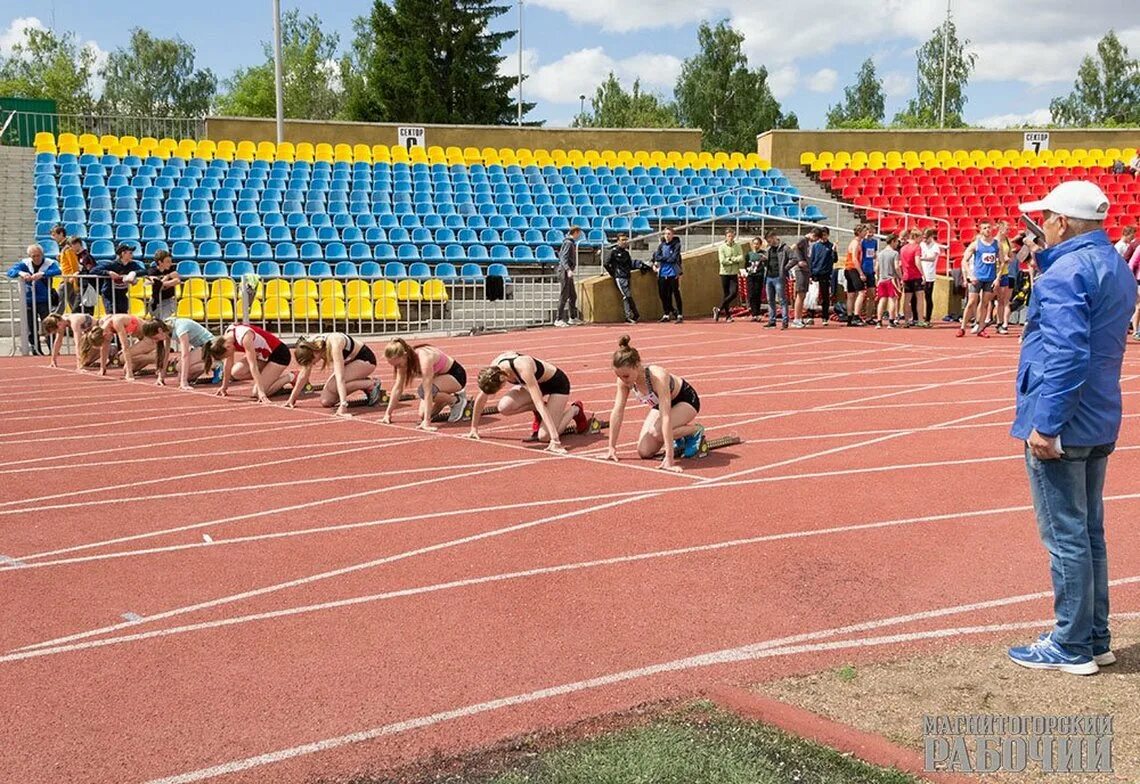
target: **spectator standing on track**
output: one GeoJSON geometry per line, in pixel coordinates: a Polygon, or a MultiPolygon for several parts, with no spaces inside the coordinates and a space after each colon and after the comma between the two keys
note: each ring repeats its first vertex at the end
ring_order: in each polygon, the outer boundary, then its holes
{"type": "Polygon", "coordinates": [[[919,263],[921,268],[925,303],[924,321],[929,325],[932,319],[933,311],[933,296],[937,270],[937,264],[941,251],[941,247],[937,241],[937,231],[932,228],[926,230],[922,241],[919,246],[919,263]]]}
{"type": "Polygon", "coordinates": [[[64,308],[69,308],[73,312],[79,312],[81,308],[81,301],[78,276],[79,272],[79,263],[77,254],[69,242],[65,227],[61,225],[57,225],[51,229],[51,236],[60,249],[58,262],[61,270],[61,280],[58,292],[58,303],[56,309],[62,313],[64,308]]]}
{"type": "Polygon", "coordinates": [[[624,234],[619,234],[614,245],[603,264],[603,268],[612,278],[622,298],[625,320],[629,323],[637,323],[640,319],[640,314],[632,294],[631,285],[631,275],[633,270],[637,269],[644,273],[653,270],[643,262],[633,260],[628,250],[628,237],[624,234]]]}
{"type": "MultiPolygon", "coordinates": [[[[864,295],[866,308],[867,317],[873,317],[876,312],[876,290],[875,259],[879,249],[879,243],[872,230],[871,225],[865,224],[864,228],[865,234],[861,242],[861,266],[865,279],[864,295]]],[[[861,309],[854,314],[862,317],[863,313],[861,309]]]]}
{"type": "Polygon", "coordinates": [[[782,329],[787,329],[789,324],[789,314],[786,283],[788,273],[796,265],[794,250],[783,242],[775,230],[769,230],[766,235],[767,255],[765,270],[765,287],[769,310],[769,321],[765,328],[776,328],[777,301],[782,312],[782,329]]]}
{"type": "Polygon", "coordinates": [[[865,298],[865,290],[867,283],[867,277],[863,269],[862,260],[864,251],[863,246],[863,241],[867,233],[867,226],[860,225],[855,228],[853,239],[849,242],[844,261],[844,275],[846,295],[847,326],[862,326],[864,322],[860,316],[865,298]]]}
{"type": "Polygon", "coordinates": [[[1119,259],[1103,228],[1110,203],[1099,187],[1087,181],[1070,181],[1057,186],[1043,199],[1018,206],[1023,213],[1041,212],[1046,248],[1035,255],[1039,269],[1025,327],[1017,377],[1017,407],[1011,435],[1025,442],[1026,466],[1041,539],[1049,553],[1056,625],[1029,646],[1010,648],[1008,657],[1021,666],[1086,675],[1116,661],[1110,647],[1108,582],[1103,495],[1108,458],[1114,448],[1122,420],[1121,371],[1126,344],[1125,327],[1137,301],[1136,283],[1119,259]]]}
{"type": "Polygon", "coordinates": [[[8,278],[22,280],[25,284],[25,304],[29,342],[32,355],[46,356],[51,352],[43,349],[40,344],[41,330],[41,322],[53,309],[53,299],[55,292],[52,287],[52,279],[60,274],[60,266],[55,260],[45,258],[43,248],[38,244],[31,244],[27,249],[28,256],[12,266],[6,273],[8,278]]]}
{"type": "Polygon", "coordinates": [[[874,272],[877,282],[877,298],[875,320],[876,329],[882,327],[883,310],[886,310],[888,315],[888,327],[895,328],[898,315],[898,295],[901,290],[900,267],[900,255],[898,251],[899,237],[892,233],[886,239],[887,247],[877,251],[875,262],[876,268],[874,272]]]}
{"type": "Polygon", "coordinates": [[[900,262],[903,285],[905,326],[930,326],[923,318],[925,294],[923,284],[923,274],[918,261],[920,250],[920,241],[921,233],[916,228],[907,234],[907,242],[900,251],[900,262]]]}
{"type": "Polygon", "coordinates": [[[809,267],[812,280],[816,282],[819,290],[819,304],[821,311],[822,326],[826,327],[829,321],[831,312],[831,304],[830,300],[833,270],[838,259],[835,247],[831,242],[829,229],[825,227],[819,229],[818,240],[811,246],[809,267]]]}
{"type": "Polygon", "coordinates": [[[662,239],[651,260],[658,275],[658,286],[663,312],[660,322],[667,322],[671,318],[678,324],[683,322],[683,306],[680,289],[680,279],[683,274],[681,240],[675,234],[672,228],[666,228],[662,239]]]}
{"type": "Polygon", "coordinates": [[[989,220],[983,219],[978,224],[978,236],[966,247],[962,261],[962,271],[964,279],[968,282],[968,298],[957,337],[963,337],[970,326],[971,318],[977,319],[972,331],[980,337],[989,337],[984,332],[988,325],[986,319],[994,299],[994,290],[998,269],[1005,264],[1001,244],[993,232],[993,225],[989,220]]]}
{"type": "Polygon", "coordinates": [[[794,260],[792,275],[794,282],[794,299],[792,328],[801,328],[805,327],[804,316],[804,304],[811,283],[810,266],[810,256],[812,244],[818,236],[818,231],[813,228],[808,234],[797,242],[793,252],[794,260]]]}
{"type": "Polygon", "coordinates": [[[93,274],[102,277],[101,292],[107,313],[129,314],[129,298],[128,294],[130,286],[139,276],[145,274],[144,267],[133,259],[134,247],[124,243],[117,246],[115,259],[99,263],[92,270],[93,274]]]}
{"type": "Polygon", "coordinates": [[[748,302],[752,322],[760,322],[763,303],[764,283],[764,272],[767,258],[762,239],[758,237],[753,237],[748,250],[745,255],[745,267],[747,275],[747,286],[748,302]]]}
{"type": "Polygon", "coordinates": [[[159,250],[155,253],[152,265],[146,270],[146,274],[152,283],[152,290],[150,306],[150,311],[153,317],[162,320],[174,318],[177,308],[177,287],[181,282],[181,278],[175,269],[171,254],[165,250],[159,250]]]}
{"type": "Polygon", "coordinates": [[[719,306],[713,308],[714,322],[718,321],[723,313],[726,323],[733,321],[731,313],[731,304],[739,295],[739,276],[744,264],[744,253],[742,247],[737,244],[735,230],[730,228],[725,231],[725,240],[718,248],[719,275],[721,283],[722,299],[719,306]]]}
{"type": "Polygon", "coordinates": [[[557,272],[560,288],[560,294],[556,317],[555,326],[564,327],[579,323],[578,319],[577,298],[575,275],[578,259],[578,241],[581,235],[581,228],[573,225],[566,234],[558,253],[557,272]]]}

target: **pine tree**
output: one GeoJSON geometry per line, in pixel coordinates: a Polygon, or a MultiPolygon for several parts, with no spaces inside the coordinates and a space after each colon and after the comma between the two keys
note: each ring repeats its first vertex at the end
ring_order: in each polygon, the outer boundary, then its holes
{"type": "MultiPolygon", "coordinates": [[[[383,0],[374,0],[370,16],[357,19],[354,52],[344,70],[348,97],[347,112],[354,120],[462,124],[502,124],[515,122],[517,108],[513,94],[519,79],[499,74],[501,45],[515,36],[515,30],[495,33],[488,30],[489,22],[511,8],[488,0],[396,0],[390,5],[383,0]]],[[[524,113],[534,106],[524,103],[524,113]]]]}

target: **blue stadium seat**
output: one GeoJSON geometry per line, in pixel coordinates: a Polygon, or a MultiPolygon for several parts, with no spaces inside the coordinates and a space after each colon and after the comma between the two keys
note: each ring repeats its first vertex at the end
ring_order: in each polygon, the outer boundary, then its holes
{"type": "Polygon", "coordinates": [[[203,267],[203,277],[210,279],[225,278],[229,276],[228,268],[224,261],[217,260],[213,260],[207,262],[203,267]]]}
{"type": "Polygon", "coordinates": [[[390,262],[384,265],[384,277],[392,279],[407,278],[407,267],[401,262],[396,261],[390,262]]]}
{"type": "Polygon", "coordinates": [[[202,273],[201,269],[197,261],[190,259],[185,259],[177,262],[176,270],[180,277],[184,278],[195,277],[201,277],[202,273]]]}
{"type": "Polygon", "coordinates": [[[513,249],[512,255],[514,260],[517,262],[535,262],[535,256],[533,251],[529,245],[516,245],[513,249]]]}
{"type": "Polygon", "coordinates": [[[271,261],[275,258],[272,247],[266,242],[255,242],[250,244],[249,249],[248,257],[250,261],[255,262],[271,261]]]}
{"type": "Polygon", "coordinates": [[[341,261],[336,264],[333,272],[335,277],[340,278],[355,278],[359,276],[358,266],[353,261],[341,261]]]}
{"type": "Polygon", "coordinates": [[[402,261],[408,262],[418,260],[420,257],[419,249],[413,244],[407,243],[397,247],[397,258],[402,261]]]}
{"type": "Polygon", "coordinates": [[[507,281],[511,280],[508,269],[504,264],[498,263],[494,263],[489,265],[487,272],[488,275],[497,275],[502,277],[507,281]]]}
{"type": "Polygon", "coordinates": [[[311,278],[328,278],[333,277],[332,267],[325,261],[313,261],[308,268],[308,276],[311,278]]]}
{"type": "MultiPolygon", "coordinates": [[[[143,255],[145,259],[153,259],[155,254],[160,250],[164,250],[169,252],[169,247],[165,241],[157,240],[147,241],[144,247],[143,255]]],[[[45,254],[50,255],[47,248],[45,247],[45,254]]]]}
{"type": "Polygon", "coordinates": [[[224,248],[223,257],[227,262],[231,262],[250,259],[247,247],[241,242],[232,241],[226,243],[224,248]]]}
{"type": "Polygon", "coordinates": [[[461,278],[467,282],[481,282],[486,279],[481,268],[478,264],[472,263],[467,263],[462,266],[460,274],[461,278]]]}
{"type": "Polygon", "coordinates": [[[330,243],[325,247],[325,259],[331,263],[338,263],[342,261],[348,261],[348,253],[344,244],[338,241],[330,243]]]}
{"type": "Polygon", "coordinates": [[[274,245],[273,250],[275,259],[280,262],[299,260],[299,254],[296,244],[286,242],[274,245]]]}
{"type": "Polygon", "coordinates": [[[370,280],[383,277],[383,270],[377,262],[373,261],[366,261],[361,264],[359,268],[359,277],[370,280]]]}
{"type": "Polygon", "coordinates": [[[285,263],[282,269],[282,277],[292,279],[303,278],[307,276],[307,271],[303,263],[299,261],[290,261],[285,263]]]}
{"type": "Polygon", "coordinates": [[[280,265],[273,261],[262,261],[257,264],[256,270],[256,274],[263,279],[281,278],[282,271],[280,265]]]}
{"type": "Polygon", "coordinates": [[[458,280],[459,276],[456,268],[454,264],[447,262],[443,262],[436,265],[433,277],[448,282],[452,282],[458,280]]]}
{"type": "Polygon", "coordinates": [[[255,274],[255,268],[251,262],[247,261],[236,261],[230,268],[230,276],[235,279],[239,279],[248,274],[255,274]]]}
{"type": "Polygon", "coordinates": [[[426,261],[433,262],[443,260],[444,256],[442,249],[437,244],[427,244],[421,250],[421,258],[426,261]]]}
{"type": "Polygon", "coordinates": [[[410,265],[408,269],[408,277],[421,281],[426,280],[431,278],[431,269],[429,265],[423,262],[417,262],[410,265]]]}
{"type": "Polygon", "coordinates": [[[500,261],[505,262],[511,259],[510,249],[504,245],[495,245],[490,248],[490,259],[493,261],[500,261]]]}
{"type": "Polygon", "coordinates": [[[535,261],[543,263],[557,263],[557,254],[554,248],[549,245],[540,245],[536,248],[535,255],[535,261]]]}
{"type": "Polygon", "coordinates": [[[300,248],[300,260],[304,262],[310,262],[322,260],[325,258],[320,244],[316,242],[304,242],[300,248]]]}

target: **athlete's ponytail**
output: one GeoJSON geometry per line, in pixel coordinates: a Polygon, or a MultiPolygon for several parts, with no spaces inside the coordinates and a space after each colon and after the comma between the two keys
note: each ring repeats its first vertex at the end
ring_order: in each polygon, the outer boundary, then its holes
{"type": "Polygon", "coordinates": [[[619,338],[618,345],[618,349],[614,352],[612,363],[614,368],[633,367],[637,367],[642,362],[638,350],[631,346],[631,340],[629,335],[623,335],[619,338]]]}

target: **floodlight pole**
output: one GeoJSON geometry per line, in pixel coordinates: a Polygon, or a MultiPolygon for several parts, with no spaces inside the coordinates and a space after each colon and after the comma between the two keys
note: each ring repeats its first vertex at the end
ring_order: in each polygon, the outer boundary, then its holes
{"type": "Polygon", "coordinates": [[[949,29],[951,17],[951,0],[947,0],[947,14],[943,29],[942,73],[941,92],[940,122],[939,127],[944,129],[945,125],[946,97],[949,53],[948,49],[949,45],[949,29]]]}
{"type": "Polygon", "coordinates": [[[284,115],[283,82],[282,44],[281,15],[280,0],[273,0],[272,4],[273,8],[274,63],[275,79],[276,127],[276,143],[281,144],[284,140],[284,115]]]}
{"type": "Polygon", "coordinates": [[[518,84],[517,126],[522,127],[523,105],[523,93],[522,89],[523,79],[523,0],[518,0],[518,84]]]}

